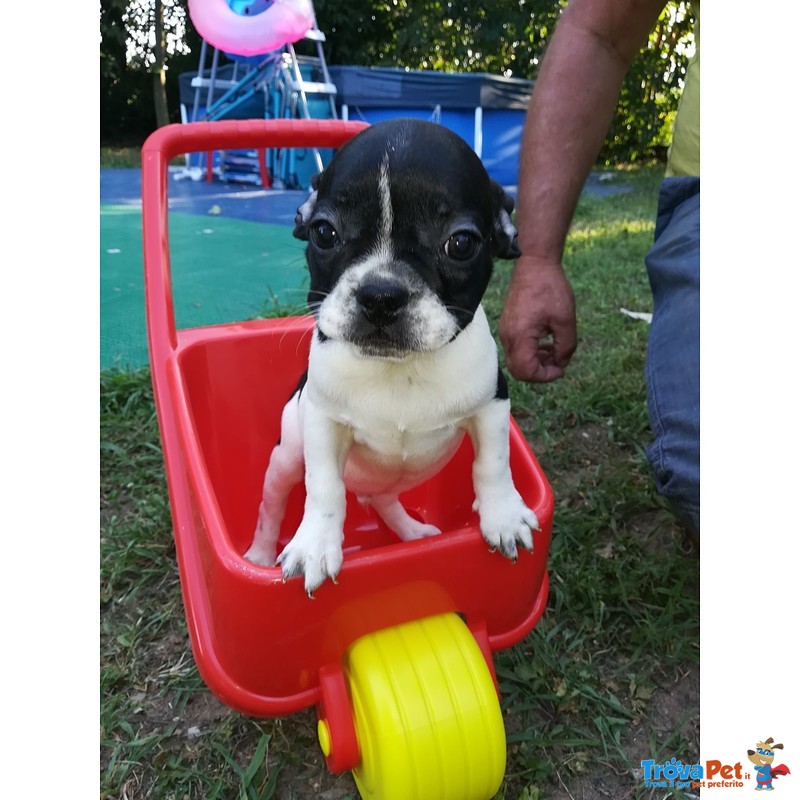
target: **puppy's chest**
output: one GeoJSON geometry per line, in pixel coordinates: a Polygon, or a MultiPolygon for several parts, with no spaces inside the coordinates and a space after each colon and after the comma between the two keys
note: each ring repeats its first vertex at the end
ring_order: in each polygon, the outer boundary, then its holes
{"type": "Polygon", "coordinates": [[[404,378],[400,380],[346,382],[340,385],[340,391],[327,398],[326,407],[329,414],[338,422],[351,430],[356,449],[366,449],[382,460],[407,463],[429,463],[451,448],[462,436],[469,418],[474,414],[475,408],[471,398],[455,387],[447,387],[436,382],[420,383],[404,378]]]}
{"type": "Polygon", "coordinates": [[[354,444],[365,448],[377,456],[396,462],[425,464],[438,458],[443,451],[449,450],[453,442],[461,436],[465,426],[464,420],[457,419],[437,421],[428,420],[426,425],[397,422],[374,418],[370,420],[349,423],[353,431],[354,444]]]}

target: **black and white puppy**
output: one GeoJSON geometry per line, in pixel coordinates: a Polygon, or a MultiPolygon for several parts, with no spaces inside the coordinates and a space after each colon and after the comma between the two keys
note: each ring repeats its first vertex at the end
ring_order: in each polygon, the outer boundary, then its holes
{"type": "Polygon", "coordinates": [[[314,182],[309,198],[298,210],[294,235],[306,241],[310,280],[309,305],[317,321],[306,374],[282,413],[280,442],[271,453],[254,540],[245,557],[256,564],[275,565],[279,529],[290,489],[305,478],[306,502],[301,526],[277,559],[286,578],[303,573],[308,594],[340,571],[347,489],[369,505],[404,542],[440,533],[437,528],[411,518],[397,497],[437,473],[452,457],[468,432],[474,445],[473,482],[482,535],[492,548],[515,560],[518,545],[531,550],[538,522],[513,485],[509,462],[509,402],[507,388],[481,301],[492,271],[494,257],[511,258],[519,255],[509,214],[514,203],[488,175],[477,155],[463,140],[444,126],[403,118],[372,125],[344,145],[314,182]]]}

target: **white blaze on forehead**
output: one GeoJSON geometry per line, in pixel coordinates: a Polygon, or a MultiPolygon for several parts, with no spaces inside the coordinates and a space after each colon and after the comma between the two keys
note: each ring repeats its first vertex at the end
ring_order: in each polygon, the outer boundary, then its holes
{"type": "Polygon", "coordinates": [[[375,243],[371,251],[361,263],[367,265],[368,269],[384,271],[391,263],[393,259],[392,235],[393,217],[391,198],[391,187],[389,173],[389,155],[387,151],[379,168],[377,192],[378,193],[379,217],[376,224],[377,236],[375,243]]]}
{"type": "Polygon", "coordinates": [[[389,156],[387,152],[385,156],[380,168],[378,189],[380,206],[381,211],[380,216],[380,229],[381,237],[384,243],[389,243],[393,224],[393,216],[391,200],[391,188],[389,172],[389,156]]]}

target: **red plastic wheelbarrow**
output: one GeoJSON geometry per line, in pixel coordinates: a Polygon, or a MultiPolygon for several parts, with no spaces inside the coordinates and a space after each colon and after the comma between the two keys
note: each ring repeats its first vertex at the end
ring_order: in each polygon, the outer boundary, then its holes
{"type": "MultiPolygon", "coordinates": [[[[165,463],[184,604],[194,657],[200,674],[213,693],[231,707],[254,717],[282,716],[314,705],[318,711],[320,744],[331,772],[352,770],[362,797],[404,800],[488,800],[498,789],[505,771],[506,743],[491,652],[513,645],[529,633],[544,611],[548,592],[547,561],[554,503],[550,486],[515,422],[511,426],[511,469],[516,486],[541,523],[533,553],[521,551],[517,563],[489,550],[479,531],[471,478],[472,448],[468,438],[439,476],[401,497],[408,512],[444,531],[432,539],[403,543],[367,508],[348,498],[343,565],[336,585],[328,581],[309,600],[300,578],[284,582],[279,568],[256,567],[242,557],[252,540],[266,464],[279,435],[281,410],[305,368],[314,320],[309,317],[270,319],[176,330],[171,288],[167,201],[169,160],[182,153],[239,148],[336,148],[365,127],[361,122],[261,120],[172,125],[156,131],[143,147],[143,220],[147,322],[152,374],[165,463]]],[[[299,485],[290,499],[278,547],[284,547],[300,523],[305,491],[299,485]]]]}

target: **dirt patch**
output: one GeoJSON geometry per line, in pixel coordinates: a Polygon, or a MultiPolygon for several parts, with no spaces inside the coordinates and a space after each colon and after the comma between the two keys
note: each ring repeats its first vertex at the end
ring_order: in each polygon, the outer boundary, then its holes
{"type": "MultiPolygon", "coordinates": [[[[644,788],[641,761],[651,758],[665,761],[675,757],[686,763],[699,763],[700,714],[699,709],[699,666],[694,664],[668,685],[658,688],[652,695],[643,714],[635,720],[621,741],[622,748],[630,765],[630,769],[621,771],[605,763],[587,765],[585,773],[572,779],[568,788],[559,775],[560,786],[547,794],[548,800],[597,800],[602,797],[617,800],[631,800],[635,798],[648,798],[653,794],[644,788]]],[[[661,789],[658,799],[689,796],[678,794],[664,794],[661,789]]]]}

